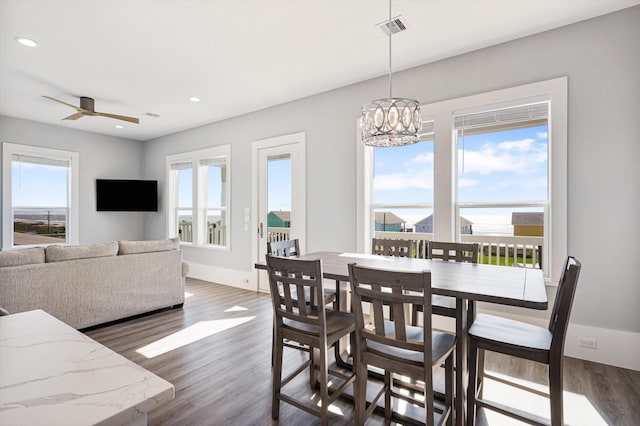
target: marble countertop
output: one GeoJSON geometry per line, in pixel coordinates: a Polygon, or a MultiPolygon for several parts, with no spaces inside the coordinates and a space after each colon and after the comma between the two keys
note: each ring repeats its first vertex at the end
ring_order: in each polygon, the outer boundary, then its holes
{"type": "Polygon", "coordinates": [[[41,310],[36,310],[0,317],[0,425],[119,425],[146,422],[146,412],[174,398],[174,386],[170,383],[109,349],[41,310]]]}

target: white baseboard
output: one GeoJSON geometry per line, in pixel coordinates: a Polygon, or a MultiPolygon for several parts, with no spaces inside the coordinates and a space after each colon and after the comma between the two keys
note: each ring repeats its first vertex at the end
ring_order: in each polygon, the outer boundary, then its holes
{"type": "MultiPolygon", "coordinates": [[[[564,354],[567,356],[600,363],[633,370],[640,371],[640,333],[636,333],[590,326],[570,322],[565,341],[564,354]],[[596,341],[596,348],[592,349],[579,346],[580,338],[592,339],[596,341]]],[[[480,313],[486,313],[522,321],[544,327],[548,326],[548,320],[487,310],[480,309],[480,313]]]]}
{"type": "Polygon", "coordinates": [[[255,291],[255,283],[253,283],[254,272],[245,272],[232,269],[221,268],[217,267],[189,262],[189,270],[188,277],[212,282],[242,289],[255,291]]]}

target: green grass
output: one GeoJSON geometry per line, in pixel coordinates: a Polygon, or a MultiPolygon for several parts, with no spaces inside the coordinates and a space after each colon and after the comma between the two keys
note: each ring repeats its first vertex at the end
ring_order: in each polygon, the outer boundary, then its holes
{"type": "MultiPolygon", "coordinates": [[[[506,258],[500,257],[499,261],[501,262],[497,263],[496,255],[491,257],[491,262],[489,262],[489,256],[480,256],[480,263],[485,264],[490,264],[494,265],[498,264],[501,266],[512,266],[514,262],[512,257],[506,258]]],[[[516,263],[523,264],[524,262],[522,257],[516,257],[516,263]]],[[[532,264],[532,259],[526,258],[526,263],[530,265],[532,264]]]]}

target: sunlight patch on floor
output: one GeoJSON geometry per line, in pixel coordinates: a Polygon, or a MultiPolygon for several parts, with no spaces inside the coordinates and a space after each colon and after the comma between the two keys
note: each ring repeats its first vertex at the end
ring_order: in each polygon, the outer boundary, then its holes
{"type": "Polygon", "coordinates": [[[224,312],[233,312],[246,311],[249,309],[244,307],[237,305],[225,310],[224,312]]]}
{"type": "Polygon", "coordinates": [[[218,333],[248,322],[255,319],[255,315],[250,317],[245,317],[205,321],[201,321],[184,329],[156,341],[135,351],[148,358],[152,358],[218,333]]]}
{"type": "Polygon", "coordinates": [[[184,296],[186,298],[188,298],[194,295],[195,294],[185,291],[184,296]]]}
{"type": "MultiPolygon", "coordinates": [[[[489,400],[498,402],[536,415],[548,419],[550,418],[550,407],[548,398],[513,387],[487,377],[484,381],[485,384],[483,398],[489,400]]],[[[564,420],[566,425],[579,426],[583,425],[598,426],[607,426],[606,422],[592,404],[585,396],[564,390],[563,394],[564,400],[564,420]]],[[[489,371],[487,374],[548,394],[548,386],[489,371]]],[[[499,414],[490,410],[484,410],[488,426],[517,425],[525,424],[499,414]]]]}

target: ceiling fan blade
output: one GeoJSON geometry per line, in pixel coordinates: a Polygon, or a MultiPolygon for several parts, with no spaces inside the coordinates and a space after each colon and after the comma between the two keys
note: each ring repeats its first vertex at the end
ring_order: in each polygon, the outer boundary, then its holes
{"type": "Polygon", "coordinates": [[[76,120],[84,116],[85,114],[78,112],[78,113],[70,115],[70,116],[63,118],[63,120],[76,120]]]}
{"type": "Polygon", "coordinates": [[[95,112],[95,115],[107,117],[111,118],[125,121],[137,124],[139,124],[139,120],[138,118],[119,115],[106,113],[99,112],[95,112]]]}
{"type": "Polygon", "coordinates": [[[70,107],[77,110],[77,111],[81,111],[81,108],[80,108],[76,106],[59,100],[45,95],[42,95],[42,97],[46,98],[51,100],[62,104],[70,107]]]}

